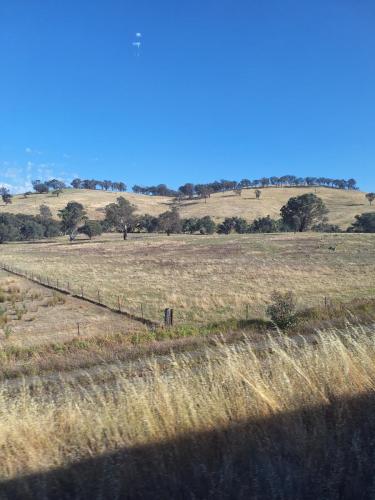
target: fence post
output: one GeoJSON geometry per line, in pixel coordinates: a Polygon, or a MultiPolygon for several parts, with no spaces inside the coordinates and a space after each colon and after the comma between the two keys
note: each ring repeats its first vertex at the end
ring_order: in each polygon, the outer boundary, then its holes
{"type": "Polygon", "coordinates": [[[81,284],[81,297],[83,297],[83,287],[81,284]]]}
{"type": "Polygon", "coordinates": [[[166,328],[173,326],[173,309],[169,308],[166,308],[164,312],[164,324],[166,328]]]}
{"type": "Polygon", "coordinates": [[[98,303],[100,304],[101,303],[100,300],[100,292],[99,288],[97,292],[98,298],[98,303]]]}
{"type": "Polygon", "coordinates": [[[117,299],[118,297],[118,309],[121,313],[121,305],[120,298],[118,295],[117,299]]]}
{"type": "Polygon", "coordinates": [[[142,319],[144,319],[143,306],[142,302],[140,306],[141,310],[141,315],[142,319]]]}
{"type": "Polygon", "coordinates": [[[80,324],[81,323],[77,322],[77,331],[79,337],[80,335],[80,324]]]}

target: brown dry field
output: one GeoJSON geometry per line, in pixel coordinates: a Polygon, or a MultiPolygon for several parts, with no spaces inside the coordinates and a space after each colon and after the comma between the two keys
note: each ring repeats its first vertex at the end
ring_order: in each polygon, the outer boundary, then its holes
{"type": "Polygon", "coordinates": [[[50,195],[35,195],[25,198],[21,195],[15,196],[11,205],[0,204],[0,212],[38,214],[41,203],[48,204],[56,218],[58,210],[63,208],[70,201],[77,201],[84,205],[91,219],[103,219],[105,205],[115,201],[118,196],[123,196],[136,206],[138,213],[157,215],[177,204],[180,210],[181,217],[201,217],[207,215],[212,216],[216,222],[221,221],[224,217],[241,216],[250,221],[260,216],[269,215],[276,218],[280,215],[280,209],[287,201],[291,197],[310,192],[314,192],[323,199],[330,211],[329,216],[330,222],[337,224],[346,229],[353,221],[356,215],[365,212],[375,211],[375,204],[371,207],[365,198],[365,193],[358,191],[346,191],[328,188],[268,188],[262,189],[262,195],[260,200],[256,200],[253,189],[243,190],[240,198],[233,191],[215,194],[205,201],[198,199],[188,200],[175,204],[172,198],[156,196],[148,196],[131,193],[115,193],[102,191],[80,190],[68,189],[58,197],[50,195]]]}
{"type": "Polygon", "coordinates": [[[294,291],[300,308],[323,304],[326,296],[330,300],[346,302],[356,298],[374,297],[375,288],[375,234],[330,234],[308,233],[301,234],[281,233],[277,234],[222,235],[204,236],[177,235],[168,237],[164,235],[130,235],[129,241],[123,242],[119,234],[105,235],[94,241],[80,240],[70,244],[65,237],[54,241],[30,243],[12,243],[1,246],[0,263],[16,266],[20,269],[47,277],[52,281],[58,279],[61,287],[69,281],[70,287],[78,293],[82,284],[85,295],[96,298],[98,288],[104,303],[115,307],[119,296],[124,309],[139,316],[142,305],[145,318],[161,321],[164,307],[174,307],[177,323],[204,323],[231,318],[244,318],[247,314],[252,318],[263,317],[273,290],[294,291]]]}
{"type": "Polygon", "coordinates": [[[97,306],[51,290],[22,278],[0,270],[0,346],[25,346],[40,345],[52,342],[65,342],[78,337],[78,324],[79,322],[80,338],[103,336],[116,332],[130,335],[141,328],[139,323],[135,322],[97,306]],[[5,335],[5,331],[9,331],[9,336],[5,335]]]}

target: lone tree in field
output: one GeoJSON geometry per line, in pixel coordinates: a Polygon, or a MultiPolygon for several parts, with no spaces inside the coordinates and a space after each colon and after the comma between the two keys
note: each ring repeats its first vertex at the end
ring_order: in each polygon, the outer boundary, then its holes
{"type": "Polygon", "coordinates": [[[367,199],[369,202],[369,203],[371,207],[372,203],[375,199],[375,193],[371,192],[372,193],[368,193],[365,195],[367,199]]]}
{"type": "Polygon", "coordinates": [[[256,189],[255,192],[256,199],[260,199],[261,195],[261,191],[258,189],[256,189]]]}
{"type": "Polygon", "coordinates": [[[114,228],[123,234],[123,239],[126,240],[127,239],[128,231],[135,223],[135,219],[134,212],[136,208],[127,200],[123,197],[118,197],[116,203],[112,203],[106,206],[105,209],[106,216],[105,217],[105,223],[110,227],[114,228]]]}
{"type": "Polygon", "coordinates": [[[180,233],[182,229],[182,222],[178,212],[175,208],[170,211],[165,212],[161,214],[158,218],[158,226],[159,230],[166,232],[169,237],[171,233],[180,233]]]}
{"type": "Polygon", "coordinates": [[[194,192],[194,185],[191,183],[187,183],[179,187],[179,192],[190,199],[193,198],[194,192]]]}
{"type": "Polygon", "coordinates": [[[58,211],[58,215],[61,219],[61,228],[64,234],[69,234],[70,242],[74,240],[76,236],[78,231],[79,225],[87,219],[86,213],[82,204],[73,201],[68,203],[64,209],[58,211]]]}
{"type": "Polygon", "coordinates": [[[297,197],[290,198],[287,203],[281,209],[281,215],[284,223],[291,228],[299,232],[303,232],[320,223],[326,222],[326,215],[328,211],[322,199],[311,193],[307,193],[297,197]]]}

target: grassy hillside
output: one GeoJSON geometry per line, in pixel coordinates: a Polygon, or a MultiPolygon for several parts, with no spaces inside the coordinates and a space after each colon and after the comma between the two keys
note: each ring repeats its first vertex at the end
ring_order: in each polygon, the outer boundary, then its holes
{"type": "MultiPolygon", "coordinates": [[[[323,199],[330,211],[329,216],[330,222],[337,224],[344,228],[351,224],[354,219],[355,215],[368,211],[375,211],[375,205],[370,207],[362,191],[346,191],[328,188],[305,188],[266,188],[262,190],[261,200],[256,200],[253,189],[243,190],[241,198],[232,191],[212,195],[210,199],[204,200],[188,200],[175,204],[180,207],[181,216],[185,217],[211,215],[217,222],[228,216],[241,216],[250,221],[260,216],[270,215],[278,218],[280,209],[290,197],[309,192],[314,192],[323,199]]],[[[33,195],[27,198],[20,195],[14,197],[12,205],[7,206],[0,204],[0,210],[15,213],[37,214],[42,203],[47,204],[51,209],[54,215],[70,201],[78,201],[85,206],[90,218],[99,219],[103,217],[104,207],[109,203],[115,201],[118,196],[122,195],[135,205],[139,213],[148,213],[152,215],[157,215],[175,205],[173,199],[167,197],[138,195],[133,193],[115,193],[102,191],[82,190],[69,189],[57,198],[51,195],[33,195]]]]}

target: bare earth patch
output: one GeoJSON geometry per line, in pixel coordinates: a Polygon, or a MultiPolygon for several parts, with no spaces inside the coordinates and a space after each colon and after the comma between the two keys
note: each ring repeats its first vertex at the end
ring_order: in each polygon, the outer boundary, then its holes
{"type": "Polygon", "coordinates": [[[54,342],[64,342],[78,337],[78,325],[80,338],[103,336],[114,333],[130,335],[142,327],[138,323],[94,305],[66,295],[58,293],[28,281],[28,280],[1,272],[0,277],[0,345],[18,345],[27,346],[43,344],[54,342]]]}

